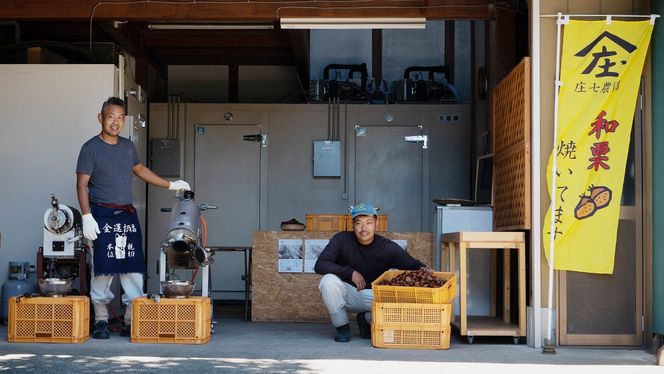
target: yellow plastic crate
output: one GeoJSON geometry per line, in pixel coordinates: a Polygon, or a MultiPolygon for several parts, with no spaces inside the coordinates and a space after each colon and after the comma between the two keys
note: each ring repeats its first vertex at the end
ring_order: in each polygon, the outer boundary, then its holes
{"type": "Polygon", "coordinates": [[[450,341],[450,326],[451,304],[425,304],[403,303],[373,303],[372,308],[372,343],[375,347],[382,348],[431,349],[449,349],[450,341]]]}
{"type": "Polygon", "coordinates": [[[384,273],[372,283],[372,287],[374,295],[374,302],[393,303],[411,303],[434,304],[441,304],[450,303],[456,295],[456,275],[452,272],[434,272],[435,276],[446,281],[443,286],[436,288],[410,287],[379,285],[382,280],[389,280],[406,271],[400,270],[389,270],[384,273]]]}
{"type": "Polygon", "coordinates": [[[342,214],[305,214],[306,222],[306,231],[333,231],[337,232],[342,231],[346,231],[346,215],[342,214]]]}
{"type": "Polygon", "coordinates": [[[180,299],[162,297],[158,302],[144,297],[139,297],[132,301],[131,341],[137,343],[166,343],[189,344],[205,344],[210,340],[211,324],[210,316],[211,306],[210,297],[191,297],[180,299]]]}
{"type": "MultiPolygon", "coordinates": [[[[337,232],[344,231],[353,231],[353,225],[352,216],[349,214],[305,214],[306,222],[306,231],[333,231],[337,232]]],[[[377,216],[376,231],[380,232],[384,232],[388,231],[388,215],[382,214],[377,216]]]]}
{"type": "Polygon", "coordinates": [[[78,343],[87,341],[89,337],[90,315],[90,303],[88,297],[82,296],[69,296],[65,297],[11,297],[9,301],[8,332],[8,342],[68,343],[78,343]]]}

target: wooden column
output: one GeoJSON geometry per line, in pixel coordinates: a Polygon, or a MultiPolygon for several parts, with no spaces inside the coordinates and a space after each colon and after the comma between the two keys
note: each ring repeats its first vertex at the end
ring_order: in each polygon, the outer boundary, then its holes
{"type": "Polygon", "coordinates": [[[237,103],[239,99],[239,66],[234,64],[229,66],[229,70],[228,75],[229,73],[228,100],[231,103],[237,103]]]}

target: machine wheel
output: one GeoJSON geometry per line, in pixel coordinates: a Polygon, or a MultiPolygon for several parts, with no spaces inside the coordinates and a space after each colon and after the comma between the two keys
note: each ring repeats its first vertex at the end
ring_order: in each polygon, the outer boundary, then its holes
{"type": "Polygon", "coordinates": [[[215,333],[215,324],[213,321],[210,326],[210,333],[213,334],[215,333]]]}
{"type": "Polygon", "coordinates": [[[474,336],[470,335],[467,336],[467,341],[469,345],[472,345],[474,340],[474,336]]]}
{"type": "Polygon", "coordinates": [[[514,345],[519,344],[520,340],[519,336],[514,336],[513,339],[513,343],[516,344],[514,345]]]}

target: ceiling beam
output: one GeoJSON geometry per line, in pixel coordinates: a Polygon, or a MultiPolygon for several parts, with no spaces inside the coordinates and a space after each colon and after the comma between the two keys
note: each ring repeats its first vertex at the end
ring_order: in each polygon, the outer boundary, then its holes
{"type": "Polygon", "coordinates": [[[489,0],[369,0],[360,2],[340,1],[324,1],[297,2],[276,0],[269,2],[212,2],[198,3],[192,2],[178,3],[135,1],[117,2],[93,0],[3,0],[0,19],[11,20],[91,20],[140,21],[195,21],[254,20],[258,21],[277,20],[282,17],[424,17],[431,20],[444,19],[489,19],[493,12],[493,1],[489,0]]]}
{"type": "Polygon", "coordinates": [[[309,30],[289,30],[290,41],[292,47],[291,51],[294,59],[297,72],[298,79],[304,90],[308,87],[308,83],[310,79],[309,72],[309,61],[310,47],[309,30]]]}
{"type": "Polygon", "coordinates": [[[145,57],[145,52],[144,45],[139,35],[139,31],[131,25],[123,25],[123,27],[115,27],[111,22],[98,22],[99,26],[103,29],[104,32],[112,38],[126,50],[130,54],[135,57],[145,57]]]}
{"type": "Polygon", "coordinates": [[[170,46],[176,46],[189,47],[193,46],[200,47],[227,48],[241,48],[247,46],[270,48],[287,48],[291,46],[286,31],[276,30],[270,33],[256,34],[241,32],[226,32],[222,31],[214,32],[199,32],[193,31],[179,32],[146,31],[141,33],[144,45],[149,47],[170,46]]]}
{"type": "Polygon", "coordinates": [[[295,64],[293,57],[289,50],[269,50],[252,48],[238,49],[229,49],[214,51],[208,49],[186,48],[179,47],[173,48],[160,47],[151,49],[153,55],[156,60],[165,65],[243,65],[290,66],[295,64]]]}

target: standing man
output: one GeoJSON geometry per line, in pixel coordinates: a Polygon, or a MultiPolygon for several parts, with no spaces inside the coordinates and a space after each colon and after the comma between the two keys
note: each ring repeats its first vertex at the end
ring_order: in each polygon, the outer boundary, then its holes
{"type": "Polygon", "coordinates": [[[373,299],[371,283],[386,271],[392,268],[407,270],[427,269],[425,265],[411,256],[394,242],[375,234],[377,215],[377,209],[370,204],[362,203],[351,208],[354,231],[340,232],[332,237],[315,264],[316,273],[323,274],[319,286],[323,301],[328,310],[331,321],[337,332],[334,341],[339,342],[350,342],[351,332],[347,312],[359,313],[356,316],[361,338],[371,338],[371,310],[373,299]]]}
{"type": "Polygon", "coordinates": [[[77,195],[82,214],[84,237],[93,241],[92,274],[90,295],[93,304],[95,319],[93,337],[97,339],[109,339],[107,305],[115,296],[109,289],[114,276],[118,274],[124,294],[122,300],[126,307],[125,315],[121,335],[130,336],[131,308],[131,301],[143,293],[143,276],[145,269],[141,230],[135,208],[132,204],[132,173],[148,183],[173,190],[189,190],[190,186],[183,180],[170,182],[160,177],[143,165],[133,144],[129,139],[119,136],[124,126],[125,118],[125,101],[116,97],[111,97],[103,103],[98,119],[101,126],[101,132],[83,144],[79,154],[76,170],[77,176],[77,195]]]}

